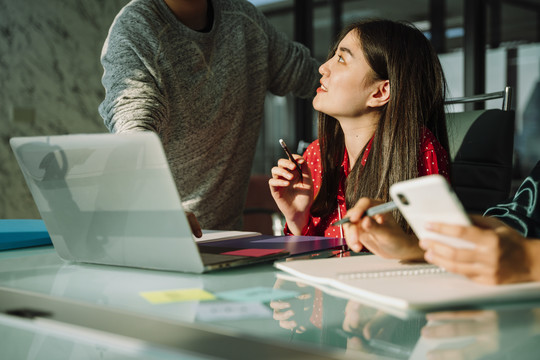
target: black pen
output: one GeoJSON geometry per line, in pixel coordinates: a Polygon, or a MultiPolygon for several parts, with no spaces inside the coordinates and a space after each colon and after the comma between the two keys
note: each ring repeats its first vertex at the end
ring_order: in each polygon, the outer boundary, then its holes
{"type": "MultiPolygon", "coordinates": [[[[379,214],[389,212],[397,208],[397,205],[392,201],[385,203],[370,208],[366,211],[365,215],[369,217],[379,214]]],[[[331,226],[336,226],[351,222],[349,221],[351,220],[347,217],[344,218],[331,224],[331,226]]]]}
{"type": "Polygon", "coordinates": [[[300,166],[294,158],[283,139],[279,139],[279,142],[281,146],[287,155],[290,161],[292,161],[296,166],[298,170],[300,176],[300,180],[303,184],[303,176],[302,171],[300,166]]]}

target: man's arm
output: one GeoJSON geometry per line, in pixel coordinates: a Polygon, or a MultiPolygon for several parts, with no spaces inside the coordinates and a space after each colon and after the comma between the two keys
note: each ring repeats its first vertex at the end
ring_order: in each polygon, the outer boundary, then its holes
{"type": "Polygon", "coordinates": [[[254,8],[253,17],[268,37],[269,47],[269,76],[270,82],[269,87],[269,91],[276,95],[283,96],[290,92],[299,97],[304,98],[309,98],[314,97],[315,91],[318,86],[321,76],[318,71],[320,64],[310,53],[309,49],[300,43],[291,41],[285,34],[277,30],[259,10],[254,8]]]}
{"type": "Polygon", "coordinates": [[[163,122],[167,115],[166,98],[158,89],[159,72],[154,66],[152,57],[145,55],[151,53],[151,47],[143,31],[139,33],[125,29],[122,21],[115,21],[103,48],[101,60],[104,70],[102,82],[106,92],[105,98],[99,107],[99,111],[109,131],[118,132],[149,130],[159,133],[163,122]]]}
{"type": "Polygon", "coordinates": [[[540,238],[540,206],[539,202],[540,196],[539,192],[540,174],[540,163],[539,161],[531,172],[524,180],[516,192],[513,198],[505,203],[494,206],[488,209],[483,216],[489,216],[498,218],[521,233],[524,237],[540,238]]]}

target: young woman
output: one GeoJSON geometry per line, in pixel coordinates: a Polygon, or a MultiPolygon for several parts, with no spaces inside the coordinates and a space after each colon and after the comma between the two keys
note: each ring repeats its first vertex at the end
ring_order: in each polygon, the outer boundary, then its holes
{"type": "MultiPolygon", "coordinates": [[[[369,20],[348,26],[342,33],[328,60],[318,69],[322,76],[313,105],[319,112],[319,139],[309,146],[303,157],[295,156],[302,170],[302,180],[293,162],[287,159],[280,159],[277,167],[272,168],[272,177],[269,182],[272,195],[287,221],[286,233],[298,235],[320,235],[343,238],[343,229],[330,225],[344,216],[348,208],[353,206],[361,196],[389,200],[389,186],[396,182],[424,175],[439,173],[448,178],[447,136],[444,109],[446,85],[443,72],[437,56],[429,42],[419,30],[408,24],[384,20],[369,20]]],[[[396,212],[397,221],[405,228],[405,223],[396,212]]]]}

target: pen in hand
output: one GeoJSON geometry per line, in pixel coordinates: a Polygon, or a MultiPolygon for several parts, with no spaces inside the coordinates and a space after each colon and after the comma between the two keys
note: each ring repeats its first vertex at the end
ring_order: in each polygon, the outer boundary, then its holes
{"type": "MultiPolygon", "coordinates": [[[[384,213],[389,212],[397,208],[397,205],[392,201],[385,203],[369,208],[365,213],[366,216],[370,217],[375,215],[384,213]]],[[[347,217],[346,217],[342,219],[331,224],[331,226],[336,226],[351,222],[349,218],[347,217]]]]}
{"type": "Polygon", "coordinates": [[[303,176],[301,168],[297,161],[294,158],[283,139],[279,139],[279,142],[281,146],[287,155],[290,161],[292,161],[296,166],[300,176],[300,180],[302,184],[303,182],[303,176]]]}

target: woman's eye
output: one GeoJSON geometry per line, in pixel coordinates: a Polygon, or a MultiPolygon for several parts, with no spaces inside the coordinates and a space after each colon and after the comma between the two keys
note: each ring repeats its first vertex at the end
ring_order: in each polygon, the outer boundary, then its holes
{"type": "Polygon", "coordinates": [[[344,60],[342,56],[338,55],[338,62],[344,63],[344,60]]]}

